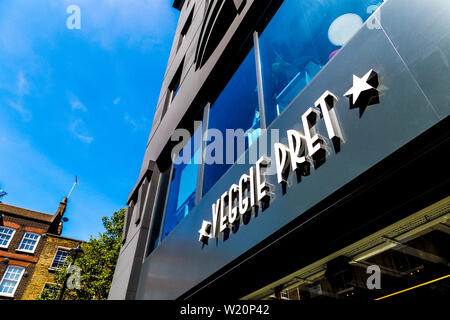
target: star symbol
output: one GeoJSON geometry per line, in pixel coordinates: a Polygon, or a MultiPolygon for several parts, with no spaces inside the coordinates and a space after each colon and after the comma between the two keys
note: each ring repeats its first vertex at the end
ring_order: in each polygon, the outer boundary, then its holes
{"type": "Polygon", "coordinates": [[[352,104],[355,105],[357,101],[361,94],[362,93],[371,90],[378,90],[376,89],[377,85],[377,81],[375,87],[371,84],[376,77],[377,77],[377,73],[372,69],[370,71],[366,73],[363,77],[359,78],[358,76],[354,75],[353,76],[353,84],[352,88],[347,91],[344,95],[344,96],[348,97],[352,96],[352,104]]]}
{"type": "Polygon", "coordinates": [[[200,235],[198,240],[204,244],[207,244],[209,239],[212,237],[211,232],[212,226],[211,222],[203,220],[202,226],[200,230],[198,231],[200,235]]]}

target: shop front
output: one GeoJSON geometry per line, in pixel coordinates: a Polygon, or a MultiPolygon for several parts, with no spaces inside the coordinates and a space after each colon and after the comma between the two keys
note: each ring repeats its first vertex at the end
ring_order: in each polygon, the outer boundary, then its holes
{"type": "MultiPolygon", "coordinates": [[[[221,92],[208,104],[192,137],[192,142],[200,136],[200,144],[188,144],[170,168],[161,171],[148,239],[138,282],[136,299],[285,299],[301,301],[339,299],[370,301],[412,297],[441,297],[449,294],[450,286],[449,250],[450,238],[449,158],[450,68],[450,5],[445,1],[300,1],[285,0],[267,22],[257,27],[244,51],[242,61],[221,92]],[[208,163],[206,158],[213,145],[212,139],[201,140],[213,129],[224,134],[229,129],[243,129],[245,141],[242,149],[233,147],[232,162],[208,163]],[[192,163],[176,163],[189,150],[192,163]]],[[[244,1],[239,14],[244,15],[251,2],[244,1]]],[[[198,67],[208,66],[206,57],[198,67]]],[[[184,95],[182,83],[177,95],[184,95]]]]}

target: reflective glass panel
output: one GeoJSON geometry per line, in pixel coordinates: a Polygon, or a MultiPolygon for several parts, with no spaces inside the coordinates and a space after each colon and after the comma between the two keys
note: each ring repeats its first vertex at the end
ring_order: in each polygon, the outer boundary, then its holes
{"type": "Polygon", "coordinates": [[[317,261],[312,262],[309,266],[303,266],[289,277],[282,280],[285,286],[277,290],[272,289],[277,287],[276,282],[262,290],[258,290],[246,298],[251,299],[282,299],[323,302],[338,300],[345,300],[358,302],[379,301],[391,302],[408,301],[412,298],[427,301],[431,299],[448,299],[450,292],[450,252],[448,248],[450,243],[449,210],[449,201],[447,197],[421,210],[384,228],[366,236],[362,239],[340,248],[317,261]],[[264,297],[261,293],[265,289],[267,293],[264,297]]]}
{"type": "Polygon", "coordinates": [[[201,157],[200,152],[200,145],[202,144],[197,142],[201,140],[201,125],[197,130],[194,135],[184,147],[178,156],[175,160],[173,165],[170,186],[165,215],[163,229],[162,239],[164,239],[175,227],[191,210],[195,205],[198,169],[201,157]]]}
{"type": "Polygon", "coordinates": [[[285,0],[273,18],[259,38],[266,116],[267,126],[271,123],[340,49],[362,26],[365,20],[382,4],[382,0],[319,0],[309,1],[285,0]]]}
{"type": "Polygon", "coordinates": [[[222,176],[237,159],[258,137],[261,131],[260,126],[260,116],[259,112],[255,61],[254,50],[252,49],[220,95],[211,107],[210,111],[208,131],[209,131],[207,145],[205,149],[205,166],[204,171],[203,194],[206,194],[210,189],[222,176]],[[235,130],[236,135],[233,139],[230,150],[226,150],[226,142],[227,130],[235,130]],[[216,138],[222,140],[220,144],[216,138]],[[215,148],[222,144],[222,148],[215,148]],[[219,132],[221,137],[216,136],[219,132]]]}
{"type": "MultiPolygon", "coordinates": [[[[398,299],[419,298],[426,300],[433,297],[438,298],[446,297],[450,292],[450,267],[447,265],[450,257],[447,247],[450,241],[449,228],[439,224],[436,231],[430,228],[412,236],[412,240],[396,244],[392,242],[389,249],[383,250],[379,245],[378,253],[372,248],[373,254],[367,253],[368,258],[357,261],[343,261],[333,264],[333,272],[326,272],[310,281],[299,281],[298,285],[292,286],[290,290],[286,290],[285,295],[281,294],[282,299],[309,301],[328,301],[338,299],[343,299],[357,301],[365,301],[382,300],[394,302],[398,299]]],[[[276,298],[273,294],[265,298],[276,298]]],[[[326,267],[330,269],[330,263],[326,267]]]]}

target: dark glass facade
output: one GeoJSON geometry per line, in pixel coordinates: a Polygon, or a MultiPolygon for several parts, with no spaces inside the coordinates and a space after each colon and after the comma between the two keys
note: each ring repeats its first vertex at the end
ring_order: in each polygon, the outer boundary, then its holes
{"type": "Polygon", "coordinates": [[[340,49],[362,26],[369,16],[381,5],[382,1],[378,0],[327,0],[307,1],[285,0],[271,21],[259,38],[260,45],[266,119],[268,125],[277,117],[340,49]]]}
{"type": "Polygon", "coordinates": [[[197,129],[192,137],[183,148],[174,160],[169,185],[169,190],[161,238],[162,241],[178,224],[185,216],[187,216],[196,203],[196,192],[197,184],[196,184],[201,156],[201,144],[197,143],[202,133],[201,129],[197,129]]]}
{"type": "MultiPolygon", "coordinates": [[[[378,0],[320,1],[307,1],[285,0],[264,31],[257,40],[260,50],[259,60],[255,58],[254,48],[250,51],[221,93],[210,108],[204,158],[204,169],[203,181],[196,182],[202,184],[202,196],[206,194],[210,189],[236,161],[249,146],[256,141],[261,133],[260,104],[264,105],[263,111],[265,114],[267,127],[276,118],[339,50],[362,26],[364,22],[378,7],[382,2],[378,0]],[[258,101],[258,89],[256,64],[260,64],[262,71],[263,102],[258,101]],[[232,144],[232,148],[227,149],[227,143],[232,144]],[[240,145],[238,139],[246,140],[240,145]]],[[[195,186],[193,182],[197,180],[198,165],[184,166],[175,165],[167,207],[166,219],[162,239],[170,232],[195,204],[195,186]],[[190,172],[191,189],[188,204],[185,205],[178,203],[178,199],[184,199],[184,190],[180,195],[176,196],[184,183],[181,179],[182,172],[190,172]]]]}
{"type": "Polygon", "coordinates": [[[225,88],[211,107],[209,114],[209,123],[208,127],[210,134],[205,150],[206,154],[204,179],[203,184],[203,194],[206,194],[210,189],[235,162],[238,158],[259,136],[261,127],[258,100],[255,59],[254,50],[251,50],[225,88]],[[217,143],[212,130],[216,130],[222,139],[223,147],[217,148],[213,148],[213,142],[217,143]],[[232,134],[237,131],[236,136],[245,139],[245,146],[239,150],[237,138],[232,134]],[[233,143],[233,148],[227,149],[225,143],[233,143]],[[215,162],[207,161],[209,158],[215,162]],[[232,131],[231,135],[226,133],[232,131]],[[215,153],[220,151],[220,155],[215,153]]]}

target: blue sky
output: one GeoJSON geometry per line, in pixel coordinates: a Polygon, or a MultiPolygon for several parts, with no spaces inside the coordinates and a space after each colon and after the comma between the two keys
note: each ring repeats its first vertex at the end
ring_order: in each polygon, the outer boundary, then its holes
{"type": "Polygon", "coordinates": [[[53,214],[64,196],[69,192],[76,174],[80,182],[71,196],[66,214],[70,221],[64,224],[63,236],[85,240],[103,231],[101,216],[108,216],[126,204],[127,197],[138,177],[177,22],[179,12],[171,7],[171,0],[5,0],[0,2],[0,187],[9,193],[3,200],[4,203],[53,214]],[[66,8],[73,3],[81,8],[81,30],[68,30],[66,8]]]}

